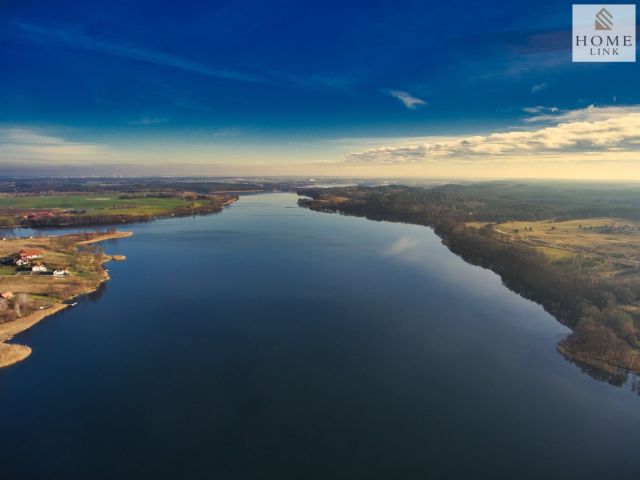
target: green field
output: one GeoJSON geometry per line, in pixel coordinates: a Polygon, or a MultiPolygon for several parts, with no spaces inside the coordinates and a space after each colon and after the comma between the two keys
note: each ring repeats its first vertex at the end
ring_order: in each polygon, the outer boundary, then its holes
{"type": "Polygon", "coordinates": [[[12,266],[0,266],[0,275],[12,275],[16,273],[16,271],[14,267],[12,266]]]}
{"type": "Polygon", "coordinates": [[[34,226],[79,225],[91,223],[106,224],[146,220],[174,215],[204,214],[217,212],[237,198],[231,195],[198,195],[190,192],[169,194],[142,192],[139,197],[128,198],[131,194],[124,192],[111,192],[113,193],[91,194],[35,195],[23,196],[8,194],[0,194],[0,228],[28,224],[34,226]],[[26,217],[31,213],[34,217],[26,217]]]}
{"type": "Polygon", "coordinates": [[[64,209],[87,210],[87,214],[103,212],[108,209],[110,214],[129,214],[133,215],[144,214],[161,214],[178,208],[190,206],[194,202],[180,198],[149,198],[121,199],[116,195],[112,196],[98,195],[93,196],[71,195],[64,196],[44,196],[12,197],[0,197],[0,209],[24,210],[37,209],[64,209]]]}

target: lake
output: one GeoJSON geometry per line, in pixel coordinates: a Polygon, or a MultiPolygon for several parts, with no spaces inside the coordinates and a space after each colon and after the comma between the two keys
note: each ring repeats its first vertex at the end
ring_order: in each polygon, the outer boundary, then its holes
{"type": "Polygon", "coordinates": [[[297,207],[294,193],[244,196],[221,214],[191,218],[175,218],[131,226],[135,236],[103,244],[108,253],[126,254],[127,261],[108,264],[112,279],[99,292],[80,300],[77,306],[48,319],[15,339],[34,348],[28,360],[0,372],[0,476],[7,479],[161,479],[325,479],[524,478],[637,479],[640,471],[640,397],[627,387],[619,388],[591,378],[555,351],[557,341],[569,332],[539,306],[508,290],[494,273],[468,264],[447,250],[429,228],[310,211],[297,207]]]}

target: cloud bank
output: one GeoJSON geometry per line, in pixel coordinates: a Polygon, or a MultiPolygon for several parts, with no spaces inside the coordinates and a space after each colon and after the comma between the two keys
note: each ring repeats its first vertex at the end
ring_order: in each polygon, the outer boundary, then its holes
{"type": "Polygon", "coordinates": [[[557,110],[537,108],[530,111],[535,115],[525,120],[528,124],[539,124],[528,130],[499,132],[482,135],[459,137],[430,142],[428,138],[414,144],[382,146],[348,154],[346,163],[383,164],[416,164],[434,162],[521,160],[549,157],[555,159],[578,159],[593,154],[627,154],[640,161],[640,106],[623,107],[590,108],[559,113],[557,110]]]}
{"type": "Polygon", "coordinates": [[[69,141],[59,137],[36,131],[31,129],[14,127],[0,127],[0,163],[60,163],[64,162],[75,163],[89,160],[98,161],[110,158],[110,151],[105,145],[69,141]]]}

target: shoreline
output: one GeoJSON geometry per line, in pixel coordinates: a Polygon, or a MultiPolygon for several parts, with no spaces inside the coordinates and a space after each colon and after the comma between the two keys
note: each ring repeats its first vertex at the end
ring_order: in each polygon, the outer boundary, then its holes
{"type": "Polygon", "coordinates": [[[77,242],[76,245],[86,245],[100,242],[114,239],[125,238],[129,237],[133,235],[133,231],[116,231],[103,234],[99,235],[92,239],[77,242]]]}
{"type": "MultiPolygon", "coordinates": [[[[440,239],[444,246],[467,263],[491,270],[499,276],[505,287],[523,297],[540,305],[561,324],[572,331],[556,345],[556,350],[565,358],[593,377],[619,386],[628,380],[629,375],[640,375],[640,350],[614,334],[603,337],[597,333],[608,333],[601,319],[589,330],[580,328],[581,314],[566,297],[557,294],[558,290],[544,289],[545,284],[564,285],[564,270],[547,260],[529,243],[504,242],[497,238],[480,234],[479,229],[466,226],[467,220],[457,221],[455,216],[448,220],[439,212],[413,210],[404,203],[398,201],[397,205],[371,205],[366,195],[352,199],[340,191],[301,192],[298,204],[313,211],[344,214],[379,221],[399,222],[430,227],[440,239]],[[529,278],[522,274],[523,271],[537,273],[529,278]],[[546,283],[535,282],[542,277],[546,278],[546,283]]],[[[590,285],[590,281],[606,282],[606,277],[588,277],[580,272],[572,272],[571,285],[590,285]]],[[[595,310],[602,319],[604,309],[595,310]]],[[[610,290],[611,286],[604,284],[610,290]]]]}
{"type": "MultiPolygon", "coordinates": [[[[17,343],[8,343],[16,336],[29,329],[43,320],[60,312],[71,306],[70,301],[85,295],[95,292],[102,284],[110,279],[109,272],[105,269],[95,285],[88,286],[70,296],[63,298],[58,302],[43,310],[37,310],[25,316],[12,321],[0,324],[0,368],[9,367],[29,357],[33,350],[29,346],[17,343]]],[[[105,234],[98,235],[94,238],[77,242],[74,245],[87,245],[113,239],[126,238],[134,234],[130,231],[116,231],[105,234]]],[[[125,256],[119,255],[104,254],[102,264],[114,260],[124,260],[125,256]]]]}
{"type": "Polygon", "coordinates": [[[0,325],[0,368],[11,366],[25,359],[32,353],[32,349],[26,345],[21,344],[7,343],[17,335],[27,330],[40,322],[46,318],[63,310],[70,305],[61,303],[52,306],[51,308],[34,312],[26,316],[8,323],[9,328],[5,328],[4,325],[0,325]]]}
{"type": "MultiPolygon", "coordinates": [[[[136,216],[135,215],[126,217],[120,216],[116,219],[106,216],[102,221],[95,220],[87,222],[80,222],[71,218],[65,218],[65,221],[59,221],[48,223],[35,222],[26,224],[24,223],[18,223],[2,225],[0,229],[11,229],[28,228],[45,230],[48,229],[83,228],[101,228],[116,225],[142,223],[151,222],[168,218],[183,217],[198,215],[207,215],[220,212],[226,207],[234,203],[239,200],[239,195],[234,195],[230,192],[220,194],[229,197],[218,203],[211,203],[199,206],[190,210],[179,209],[152,215],[147,214],[136,216]]],[[[263,190],[256,190],[249,193],[259,193],[263,190]]]]}
{"type": "MultiPolygon", "coordinates": [[[[29,357],[32,351],[29,346],[16,343],[7,343],[16,336],[32,327],[48,317],[56,314],[70,306],[69,301],[96,291],[102,284],[110,279],[108,270],[104,269],[101,277],[97,283],[62,299],[47,309],[35,311],[24,317],[5,323],[0,323],[0,369],[13,365],[29,357]]],[[[133,231],[119,231],[115,230],[107,233],[99,233],[93,238],[75,242],[75,246],[83,246],[116,239],[127,238],[133,235],[133,231]]],[[[239,196],[232,196],[219,205],[218,210],[209,212],[203,211],[190,213],[190,214],[205,215],[211,213],[217,213],[238,200],[239,196]]],[[[125,255],[111,254],[104,254],[102,264],[112,261],[122,261],[126,259],[125,255]]],[[[170,218],[177,216],[187,216],[179,214],[171,214],[164,216],[157,216],[151,220],[170,218]]],[[[51,236],[56,237],[73,236],[77,234],[51,236]]]]}

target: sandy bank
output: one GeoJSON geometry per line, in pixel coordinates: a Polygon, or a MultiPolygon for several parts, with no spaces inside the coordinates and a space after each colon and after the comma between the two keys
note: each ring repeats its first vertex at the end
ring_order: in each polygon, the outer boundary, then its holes
{"type": "Polygon", "coordinates": [[[4,343],[12,338],[16,335],[38,323],[46,317],[55,314],[69,305],[63,304],[56,304],[45,310],[38,310],[26,316],[7,323],[0,324],[0,368],[14,364],[28,357],[32,350],[27,346],[16,344],[8,344],[4,343]]]}
{"type": "Polygon", "coordinates": [[[19,362],[28,357],[31,353],[31,349],[27,346],[23,345],[9,344],[0,343],[0,368],[9,366],[19,362]]]}
{"type": "Polygon", "coordinates": [[[113,239],[124,238],[132,236],[134,232],[128,231],[115,231],[109,233],[98,235],[91,239],[78,242],[77,241],[77,245],[85,245],[104,241],[113,239]]]}

